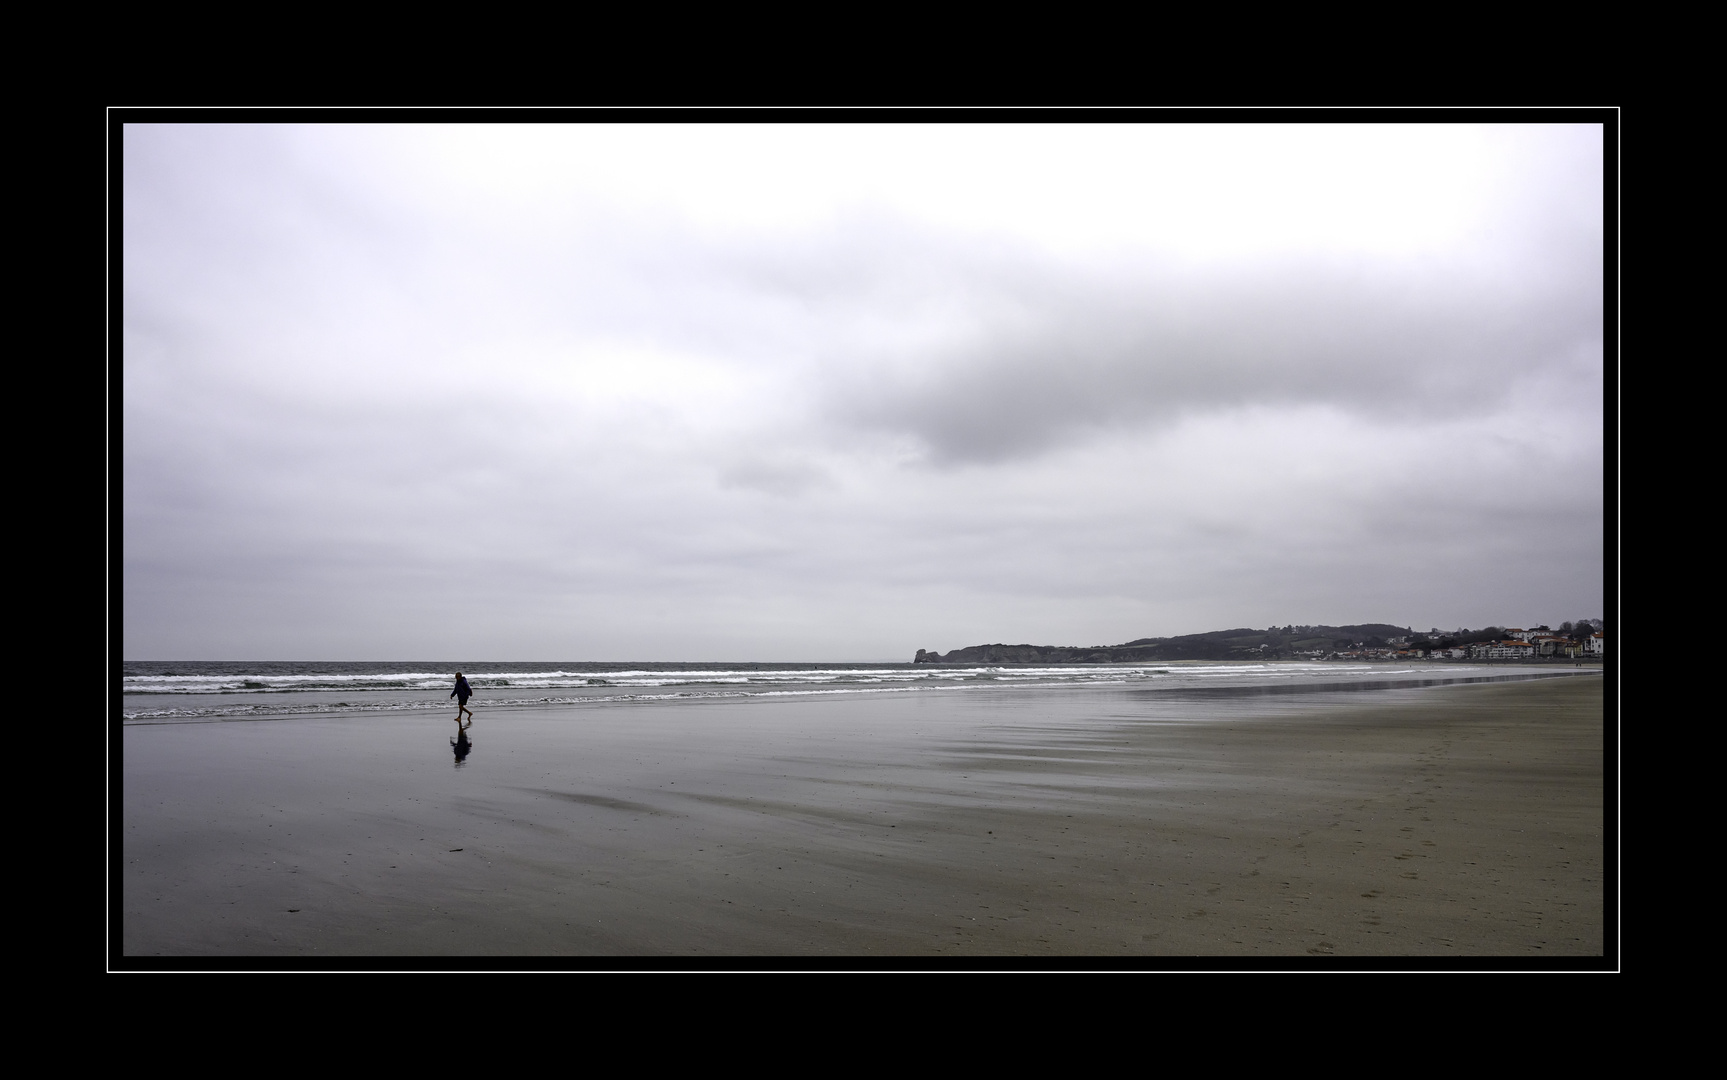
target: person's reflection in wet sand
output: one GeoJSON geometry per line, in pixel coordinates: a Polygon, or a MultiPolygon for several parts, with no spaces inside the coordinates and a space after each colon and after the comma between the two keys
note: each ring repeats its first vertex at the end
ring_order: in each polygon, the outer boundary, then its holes
{"type": "Polygon", "coordinates": [[[473,720],[469,719],[465,723],[458,717],[456,721],[458,725],[458,732],[456,737],[450,740],[454,753],[454,766],[460,767],[472,749],[472,745],[467,735],[468,728],[472,726],[473,720]]]}

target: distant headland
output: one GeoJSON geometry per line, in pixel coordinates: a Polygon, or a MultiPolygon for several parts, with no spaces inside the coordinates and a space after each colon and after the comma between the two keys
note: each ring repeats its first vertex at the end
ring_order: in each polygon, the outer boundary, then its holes
{"type": "Polygon", "coordinates": [[[989,644],[959,648],[944,654],[918,649],[913,662],[940,664],[1071,664],[1148,662],[1186,660],[1319,659],[1523,659],[1605,657],[1605,637],[1600,619],[1583,619],[1554,630],[1544,625],[1528,629],[1492,626],[1477,630],[1419,632],[1388,624],[1363,624],[1343,626],[1291,625],[1260,630],[1240,628],[1163,638],[1142,638],[1119,645],[1090,647],[989,644]]]}

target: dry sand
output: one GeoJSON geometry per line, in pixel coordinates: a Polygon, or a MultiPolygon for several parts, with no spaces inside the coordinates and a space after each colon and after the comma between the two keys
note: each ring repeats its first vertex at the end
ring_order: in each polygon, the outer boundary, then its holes
{"type": "Polygon", "coordinates": [[[450,720],[411,716],[127,726],[123,732],[115,967],[161,967],[163,958],[270,958],[262,962],[350,968],[357,957],[470,958],[650,958],[654,965],[785,956],[801,966],[951,958],[1082,958],[1075,966],[1140,957],[1297,958],[1455,958],[1538,963],[1607,953],[1603,678],[1591,676],[1359,693],[1178,698],[1148,691],[926,693],[697,704],[480,711],[468,761],[453,768],[450,720]]]}

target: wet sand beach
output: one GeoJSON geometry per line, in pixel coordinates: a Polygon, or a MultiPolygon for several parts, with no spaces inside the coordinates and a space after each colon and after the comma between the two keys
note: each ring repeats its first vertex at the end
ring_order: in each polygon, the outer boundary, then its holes
{"type": "Polygon", "coordinates": [[[273,958],[350,968],[357,958],[532,958],[648,958],[655,966],[732,957],[878,965],[885,958],[1099,958],[1509,958],[1602,957],[1606,948],[1604,679],[1596,673],[1551,679],[1342,693],[1191,695],[1129,689],[844,695],[690,704],[501,709],[478,708],[467,759],[456,768],[450,719],[416,715],[128,725],[120,732],[122,795],[115,829],[120,967],[176,958],[273,958]]]}

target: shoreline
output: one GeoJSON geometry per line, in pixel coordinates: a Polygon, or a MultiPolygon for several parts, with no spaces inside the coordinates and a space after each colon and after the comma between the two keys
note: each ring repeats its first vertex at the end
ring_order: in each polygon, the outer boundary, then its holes
{"type": "Polygon", "coordinates": [[[350,966],[386,957],[603,961],[643,956],[656,964],[784,957],[799,963],[988,960],[1213,958],[1327,963],[1317,957],[1551,960],[1605,955],[1605,679],[1587,675],[1365,692],[1195,698],[1132,690],[723,701],[688,706],[481,711],[468,761],[453,768],[448,719],[350,716],[263,723],[124,725],[119,837],[118,966],[174,966],[177,961],[350,966]]]}
{"type": "MultiPolygon", "coordinates": [[[[474,675],[475,702],[487,709],[533,709],[707,701],[715,699],[871,695],[935,691],[991,692],[1004,687],[1035,686],[1044,689],[1112,689],[1126,684],[1157,685],[1163,692],[1182,694],[1199,687],[1239,686],[1250,692],[1297,692],[1559,677],[1585,673],[1567,665],[1521,665],[1508,672],[1501,663],[1396,664],[1291,662],[1225,663],[1206,661],[1176,661],[1164,664],[1012,665],[910,665],[791,670],[769,665],[692,671],[669,665],[653,670],[590,672],[501,670],[474,675]]],[[[121,724],[269,720],[350,714],[435,713],[449,706],[445,676],[403,672],[307,672],[318,665],[282,665],[290,672],[154,675],[156,687],[132,685],[121,690],[121,724]]]]}

